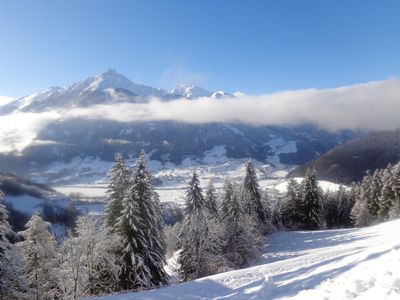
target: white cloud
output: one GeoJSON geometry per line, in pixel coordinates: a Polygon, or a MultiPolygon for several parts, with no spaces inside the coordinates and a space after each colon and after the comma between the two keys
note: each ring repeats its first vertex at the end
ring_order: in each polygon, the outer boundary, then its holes
{"type": "Polygon", "coordinates": [[[126,122],[168,120],[193,123],[226,122],[240,122],[253,125],[295,125],[310,123],[329,130],[350,129],[369,129],[378,130],[400,128],[400,79],[394,78],[387,80],[331,89],[309,89],[254,96],[242,96],[234,98],[220,99],[203,98],[195,100],[181,99],[167,102],[154,99],[147,103],[124,103],[108,105],[99,105],[86,108],[75,108],[68,110],[39,113],[16,113],[0,117],[0,152],[6,152],[15,150],[20,151],[35,140],[38,132],[54,121],[77,118],[96,119],[105,119],[126,122]]]}
{"type": "Polygon", "coordinates": [[[53,121],[57,120],[61,116],[56,112],[47,112],[43,113],[16,113],[0,117],[0,152],[22,151],[26,147],[32,143],[40,131],[53,121]]]}
{"type": "Polygon", "coordinates": [[[317,90],[313,89],[291,91],[255,96],[243,96],[235,98],[218,99],[204,98],[193,100],[181,99],[167,102],[154,99],[148,103],[135,104],[123,103],[116,105],[104,105],[75,109],[62,113],[67,118],[80,117],[84,118],[117,120],[122,122],[141,121],[169,120],[193,123],[224,122],[240,122],[253,125],[295,125],[310,123],[329,130],[348,129],[373,129],[377,130],[392,129],[400,127],[400,78],[386,80],[332,89],[317,90]]]}

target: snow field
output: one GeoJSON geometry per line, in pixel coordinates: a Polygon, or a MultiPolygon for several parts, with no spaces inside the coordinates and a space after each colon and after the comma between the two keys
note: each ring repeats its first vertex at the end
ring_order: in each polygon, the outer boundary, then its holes
{"type": "Polygon", "coordinates": [[[400,299],[400,238],[398,231],[400,220],[397,220],[366,228],[344,229],[316,231],[296,231],[278,232],[267,237],[262,256],[251,267],[210,276],[193,281],[151,291],[107,296],[98,298],[106,300],[158,300],[163,299],[167,300],[234,299],[264,299],[327,300],[370,299],[375,300],[386,299],[391,300],[400,299]]]}

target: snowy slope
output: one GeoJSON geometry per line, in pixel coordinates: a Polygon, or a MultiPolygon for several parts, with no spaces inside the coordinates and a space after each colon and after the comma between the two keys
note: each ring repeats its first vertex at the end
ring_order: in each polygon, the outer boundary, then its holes
{"type": "Polygon", "coordinates": [[[321,231],[305,231],[279,232],[268,237],[266,242],[263,256],[257,261],[253,267],[219,274],[190,282],[146,292],[105,296],[98,299],[116,300],[161,299],[187,300],[194,299],[305,299],[400,299],[400,238],[397,231],[400,226],[400,219],[368,228],[321,231]]]}

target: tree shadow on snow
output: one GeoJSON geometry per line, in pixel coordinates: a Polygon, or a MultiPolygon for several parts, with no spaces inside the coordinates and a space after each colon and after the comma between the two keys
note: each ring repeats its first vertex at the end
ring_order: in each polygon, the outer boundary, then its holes
{"type": "Polygon", "coordinates": [[[265,264],[292,258],[306,254],[313,250],[318,249],[332,247],[340,245],[344,245],[373,237],[375,235],[369,234],[364,234],[357,229],[341,229],[339,230],[304,231],[293,231],[279,232],[266,237],[266,243],[263,251],[264,255],[254,263],[254,265],[265,264]]]}

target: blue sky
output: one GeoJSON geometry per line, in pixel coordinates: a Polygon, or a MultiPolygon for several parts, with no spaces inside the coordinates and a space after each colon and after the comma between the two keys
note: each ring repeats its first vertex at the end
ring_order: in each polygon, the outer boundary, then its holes
{"type": "Polygon", "coordinates": [[[233,0],[169,1],[116,1],[74,0],[62,1],[0,0],[0,94],[17,97],[55,85],[63,85],[114,68],[136,82],[168,88],[183,82],[201,85],[211,90],[221,89],[256,94],[292,89],[333,87],[400,76],[400,1],[341,1],[315,0],[237,1],[233,0]]]}

